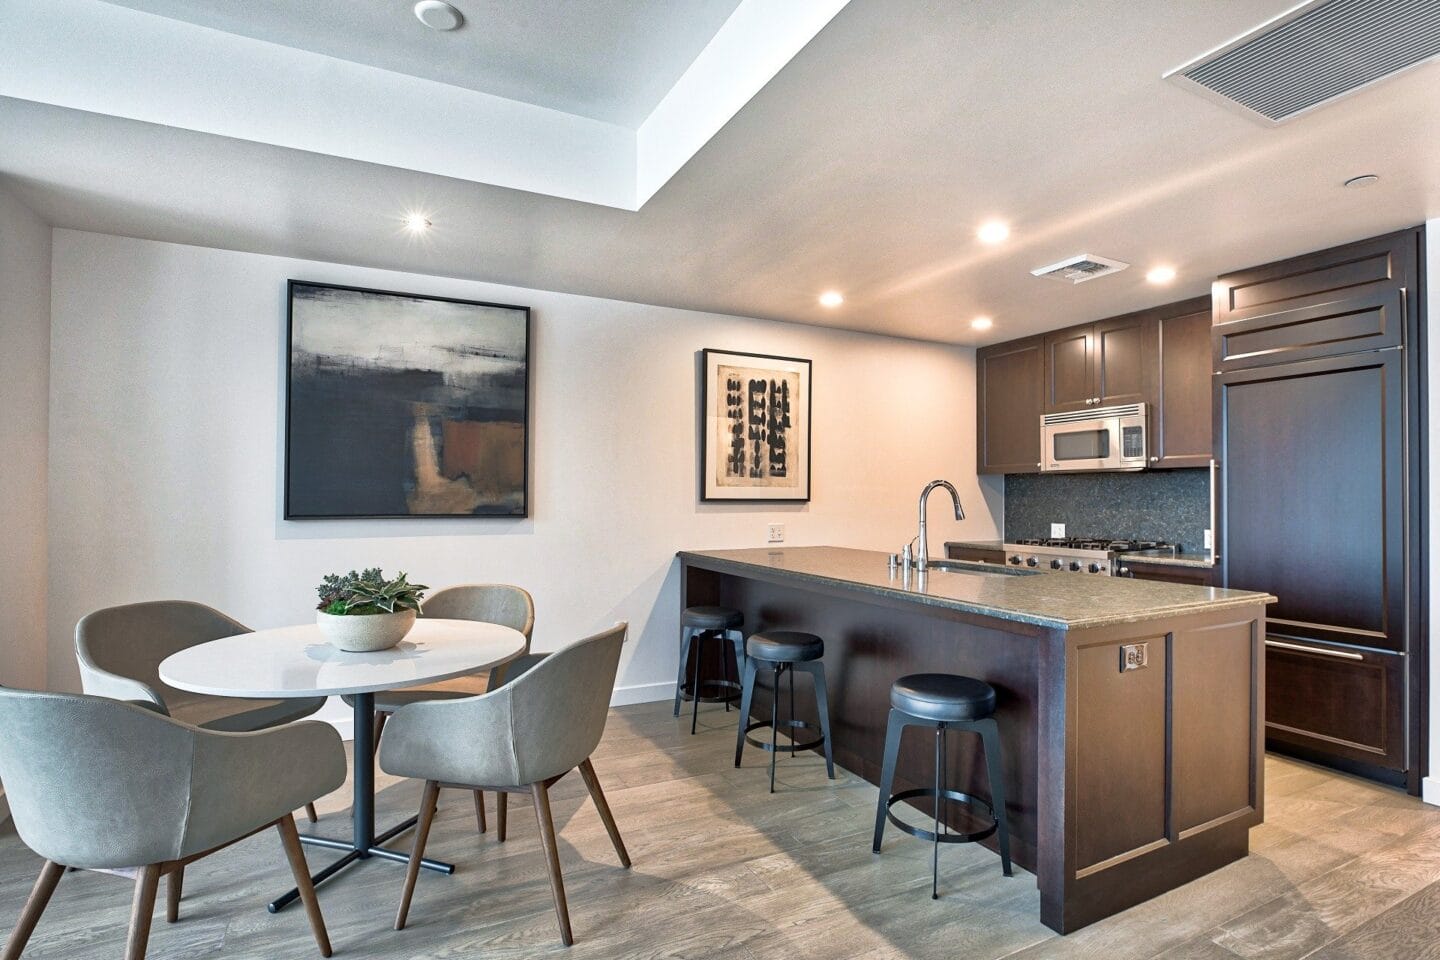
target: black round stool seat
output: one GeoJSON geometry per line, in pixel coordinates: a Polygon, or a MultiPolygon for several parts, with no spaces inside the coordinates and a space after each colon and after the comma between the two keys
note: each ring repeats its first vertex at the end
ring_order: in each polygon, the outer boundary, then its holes
{"type": "Polygon", "coordinates": [[[927,673],[904,676],[893,684],[890,696],[891,706],[915,717],[938,721],[957,722],[982,719],[993,714],[996,704],[996,692],[989,684],[974,678],[950,674],[927,673]]]}
{"type": "Polygon", "coordinates": [[[740,627],[743,623],[743,614],[736,609],[720,606],[692,606],[684,608],[681,618],[681,626],[705,630],[725,630],[740,627]]]}
{"type": "Polygon", "coordinates": [[[795,631],[767,631],[754,634],[749,637],[746,648],[749,657],[768,662],[796,663],[817,660],[823,656],[824,644],[821,638],[813,634],[795,631]]]}

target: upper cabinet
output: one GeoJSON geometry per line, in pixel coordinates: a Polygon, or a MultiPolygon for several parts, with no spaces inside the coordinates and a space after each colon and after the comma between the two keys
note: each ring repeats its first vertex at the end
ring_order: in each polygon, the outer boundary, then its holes
{"type": "Polygon", "coordinates": [[[1203,297],[1020,340],[994,345],[977,350],[977,465],[981,474],[1038,473],[1040,469],[1040,415],[1138,403],[1149,404],[1150,468],[1208,467],[1211,454],[1211,403],[1210,298],[1203,297]]]}
{"type": "Polygon", "coordinates": [[[1207,296],[1151,311],[1147,321],[1145,354],[1154,371],[1149,390],[1150,466],[1157,468],[1191,468],[1208,466],[1212,455],[1211,303],[1207,296]]]}
{"type": "Polygon", "coordinates": [[[1214,353],[1219,372],[1394,347],[1402,343],[1409,301],[1417,295],[1416,232],[1412,229],[1220,277],[1212,288],[1214,353]]]}
{"type": "Polygon", "coordinates": [[[1113,405],[1143,402],[1146,395],[1146,364],[1144,356],[1143,315],[1134,314],[1055,332],[1044,337],[1045,373],[1045,413],[1059,413],[1113,405]]]}
{"type": "Polygon", "coordinates": [[[1036,337],[982,348],[976,351],[977,383],[977,468],[983,474],[1038,473],[1041,452],[1040,421],[1043,406],[1044,342],[1036,337]]]}

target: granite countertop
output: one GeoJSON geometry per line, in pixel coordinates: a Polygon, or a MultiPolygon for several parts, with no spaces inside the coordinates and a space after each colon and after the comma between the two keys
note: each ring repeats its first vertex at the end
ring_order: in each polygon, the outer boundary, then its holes
{"type": "MultiPolygon", "coordinates": [[[[1173,556],[1155,556],[1131,554],[1127,558],[1134,562],[1157,565],[1165,565],[1209,569],[1214,567],[1214,562],[1205,556],[1190,554],[1181,554],[1173,556]]],[[[979,540],[975,541],[949,541],[945,544],[976,549],[998,550],[1003,548],[1004,542],[1000,540],[979,540]]]]}
{"type": "Polygon", "coordinates": [[[1079,629],[1150,620],[1275,601],[1275,597],[1262,593],[1115,577],[1019,572],[948,571],[933,567],[923,579],[913,572],[908,579],[888,572],[887,553],[829,546],[706,551],[680,551],[678,557],[726,572],[767,574],[770,579],[845,585],[863,592],[1049,628],[1079,629]]]}

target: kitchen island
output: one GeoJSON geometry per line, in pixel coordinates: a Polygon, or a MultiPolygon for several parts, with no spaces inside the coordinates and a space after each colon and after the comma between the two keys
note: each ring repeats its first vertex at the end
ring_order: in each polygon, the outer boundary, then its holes
{"type": "MultiPolygon", "coordinates": [[[[879,779],[891,683],[905,673],[955,672],[983,679],[997,689],[1013,859],[1039,878],[1042,923],[1067,933],[1246,856],[1249,829],[1263,820],[1263,646],[1266,594],[1127,579],[1018,571],[986,564],[949,563],[921,574],[889,571],[883,553],[832,547],[681,552],[681,606],[719,603],[743,611],[747,633],[763,629],[803,630],[823,637],[835,761],[873,783],[879,779]]],[[[956,736],[946,761],[950,786],[988,797],[978,737],[956,736]]],[[[906,739],[896,773],[895,790],[929,785],[934,763],[930,738],[906,739]]],[[[812,698],[799,696],[796,718],[815,721],[812,698]]],[[[769,717],[769,697],[757,690],[754,716],[769,717]]],[[[965,811],[954,809],[952,827],[965,829],[965,811]]]]}

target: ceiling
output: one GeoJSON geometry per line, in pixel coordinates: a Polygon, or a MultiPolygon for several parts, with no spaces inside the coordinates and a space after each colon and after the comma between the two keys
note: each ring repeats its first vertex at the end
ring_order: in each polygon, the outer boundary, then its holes
{"type": "MultiPolygon", "coordinates": [[[[638,210],[627,210],[0,96],[0,173],[26,202],[57,226],[488,281],[716,312],[819,324],[962,344],[992,342],[1206,293],[1214,275],[1440,217],[1440,64],[1429,64],[1278,127],[1264,126],[1160,79],[1163,73],[1286,9],[1291,0],[1202,0],[1182,5],[1096,0],[1081,18],[1057,18],[1053,1],[959,4],[931,0],[852,0],[638,210]],[[1075,287],[1033,278],[1028,270],[1080,252],[1128,260],[1132,269],[1075,287]],[[993,248],[976,241],[976,226],[994,216],[1011,224],[1011,239],[993,248]],[[406,210],[423,210],[435,226],[418,240],[397,228],[406,210]],[[1146,284],[1144,270],[1162,262],[1180,271],[1166,288],[1146,284]],[[1379,186],[1343,190],[1340,182],[1361,172],[1381,175],[1379,186]],[[828,311],[815,300],[827,288],[844,292],[845,305],[828,311]],[[978,335],[969,323],[979,313],[994,317],[994,329],[978,335]]],[[[554,6],[538,0],[516,0],[527,9],[554,6]]]]}
{"type": "Polygon", "coordinates": [[[570,0],[566,2],[527,2],[523,0],[453,0],[467,20],[461,29],[443,33],[424,28],[404,0],[245,0],[109,0],[118,5],[227,32],[634,128],[646,118],[739,4],[739,0],[570,0]]]}

